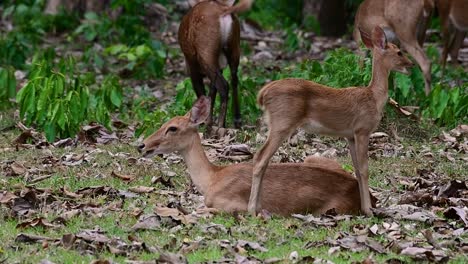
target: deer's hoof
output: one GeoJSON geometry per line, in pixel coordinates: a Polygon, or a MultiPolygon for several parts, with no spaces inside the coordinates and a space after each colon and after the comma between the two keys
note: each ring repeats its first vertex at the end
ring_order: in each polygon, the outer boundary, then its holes
{"type": "Polygon", "coordinates": [[[372,217],[373,215],[373,213],[370,208],[364,208],[366,209],[361,209],[362,214],[368,217],[372,217]]]}

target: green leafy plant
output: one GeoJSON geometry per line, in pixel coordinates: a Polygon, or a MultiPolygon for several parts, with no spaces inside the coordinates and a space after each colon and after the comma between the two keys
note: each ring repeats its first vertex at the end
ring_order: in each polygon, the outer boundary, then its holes
{"type": "Polygon", "coordinates": [[[99,37],[100,40],[109,40],[114,33],[112,29],[112,22],[106,15],[100,16],[93,12],[88,12],[85,14],[85,18],[81,25],[76,28],[74,32],[75,35],[82,35],[88,41],[94,41],[99,37]]]}
{"type": "Polygon", "coordinates": [[[447,126],[452,127],[458,124],[468,122],[468,85],[458,87],[450,88],[439,83],[439,84],[434,85],[433,89],[424,104],[423,116],[434,119],[435,123],[441,126],[447,126]]]}
{"type": "Polygon", "coordinates": [[[163,76],[163,72],[166,55],[164,48],[160,42],[153,42],[149,44],[144,44],[132,47],[122,44],[112,45],[105,50],[105,54],[108,55],[117,56],[118,59],[125,64],[124,68],[130,71],[133,77],[138,79],[151,78],[159,78],[163,76]]]}
{"type": "Polygon", "coordinates": [[[290,26],[294,24],[301,24],[302,14],[303,1],[294,1],[272,0],[258,0],[254,2],[251,10],[245,15],[256,21],[264,27],[269,29],[276,28],[284,26],[290,26]]]}
{"type": "Polygon", "coordinates": [[[288,27],[286,30],[286,38],[284,44],[287,50],[291,52],[296,50],[299,49],[301,40],[300,39],[296,31],[297,31],[297,27],[294,25],[295,26],[288,27]]]}
{"type": "Polygon", "coordinates": [[[113,75],[108,75],[110,76],[106,76],[101,85],[96,91],[91,98],[90,103],[90,109],[94,109],[92,117],[99,123],[104,125],[108,128],[112,127],[111,126],[111,119],[109,113],[119,110],[122,106],[123,102],[123,90],[121,86],[117,77],[113,75]]]}
{"type": "Polygon", "coordinates": [[[0,37],[0,66],[2,65],[6,66],[10,65],[18,69],[23,69],[27,57],[31,55],[32,45],[26,35],[17,31],[13,31],[1,36],[0,37]]]}
{"type": "Polygon", "coordinates": [[[310,80],[333,87],[364,86],[368,84],[371,78],[371,62],[369,58],[363,60],[364,67],[360,66],[362,58],[361,58],[350,51],[345,49],[337,49],[327,53],[325,60],[322,64],[317,61],[305,61],[297,66],[295,65],[276,75],[273,79],[294,78],[301,78],[310,80]]]}
{"type": "Polygon", "coordinates": [[[119,109],[122,105],[122,89],[116,77],[110,76],[106,77],[102,83],[101,87],[94,92],[89,89],[85,78],[76,72],[76,65],[73,58],[68,58],[60,61],[57,69],[51,68],[50,64],[44,61],[35,62],[33,66],[29,81],[19,92],[16,97],[20,110],[20,117],[24,120],[27,125],[34,125],[39,129],[44,131],[48,141],[52,141],[56,138],[73,137],[79,130],[81,125],[87,121],[97,121],[110,128],[110,113],[119,109]]]}
{"type": "Polygon", "coordinates": [[[61,12],[56,15],[48,15],[43,13],[43,1],[15,1],[10,3],[6,3],[2,14],[2,18],[10,21],[13,25],[13,30],[4,33],[0,31],[0,65],[12,65],[18,69],[24,69],[26,58],[30,57],[34,52],[39,43],[42,41],[42,37],[48,32],[61,32],[76,27],[79,21],[77,15],[61,12]]]}
{"type": "Polygon", "coordinates": [[[0,88],[1,86],[0,93],[0,110],[3,110],[12,106],[12,104],[10,100],[15,98],[16,92],[16,79],[14,73],[14,68],[11,67],[5,68],[0,67],[0,88]]]}
{"type": "Polygon", "coordinates": [[[53,141],[57,137],[67,137],[75,135],[78,131],[82,121],[87,117],[87,111],[89,96],[89,92],[88,88],[81,85],[78,78],[69,79],[62,73],[55,71],[50,71],[43,63],[35,64],[31,80],[17,93],[17,101],[20,106],[20,115],[25,121],[28,126],[34,124],[39,128],[44,130],[46,137],[49,141],[53,141]]]}

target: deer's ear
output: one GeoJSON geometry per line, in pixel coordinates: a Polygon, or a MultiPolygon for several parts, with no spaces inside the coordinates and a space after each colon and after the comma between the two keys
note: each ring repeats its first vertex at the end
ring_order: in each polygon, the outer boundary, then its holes
{"type": "Polygon", "coordinates": [[[188,114],[190,120],[190,124],[193,126],[197,126],[205,122],[208,118],[210,113],[211,103],[209,98],[205,96],[202,96],[195,102],[191,110],[188,114]]]}
{"type": "Polygon", "coordinates": [[[371,38],[368,33],[363,30],[360,27],[359,30],[361,38],[362,41],[367,48],[372,49],[373,47],[372,39],[371,38]]]}
{"type": "Polygon", "coordinates": [[[372,41],[373,45],[375,48],[386,49],[387,43],[387,39],[384,31],[381,27],[377,26],[376,26],[372,32],[372,41]]]}
{"type": "Polygon", "coordinates": [[[191,8],[192,7],[194,6],[203,0],[188,0],[188,2],[191,8]]]}

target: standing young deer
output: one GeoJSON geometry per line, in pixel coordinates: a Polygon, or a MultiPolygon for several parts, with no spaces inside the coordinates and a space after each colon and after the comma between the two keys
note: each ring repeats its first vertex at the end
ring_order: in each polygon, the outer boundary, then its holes
{"type": "Polygon", "coordinates": [[[422,47],[425,37],[425,33],[434,5],[433,0],[365,0],[359,7],[355,17],[354,31],[353,34],[356,43],[360,43],[361,38],[359,28],[365,32],[370,32],[377,26],[381,27],[385,32],[390,42],[394,42],[399,41],[401,45],[417,62],[423,73],[425,81],[425,91],[426,95],[430,93],[431,87],[431,64],[422,47]]]}
{"type": "Polygon", "coordinates": [[[441,60],[443,69],[445,68],[447,57],[449,53],[453,62],[457,64],[458,54],[468,30],[468,0],[437,0],[436,4],[439,12],[441,22],[443,43],[443,50],[441,60]]]}
{"type": "Polygon", "coordinates": [[[258,95],[258,103],[264,110],[269,130],[268,137],[264,145],[254,156],[253,178],[248,211],[255,214],[260,207],[262,180],[270,159],[284,140],[292,134],[298,127],[302,127],[310,132],[335,136],[344,137],[348,140],[350,151],[359,185],[361,201],[361,212],[371,216],[371,203],[368,185],[368,143],[370,134],[375,130],[380,121],[383,109],[388,97],[388,77],[391,70],[408,73],[407,68],[413,65],[409,58],[405,57],[396,45],[387,42],[384,32],[380,27],[376,27],[372,32],[371,40],[363,31],[361,35],[363,40],[367,47],[372,48],[372,79],[368,87],[352,87],[341,89],[336,89],[302,79],[285,79],[269,83],[262,88],[258,95]]]}
{"type": "MultiPolygon", "coordinates": [[[[225,66],[227,60],[231,74],[231,81],[233,101],[234,124],[237,129],[241,126],[241,119],[238,98],[238,78],[237,73],[239,64],[240,50],[240,27],[239,22],[234,13],[238,13],[249,9],[254,0],[242,0],[237,4],[233,6],[234,0],[189,0],[189,4],[193,7],[190,10],[183,18],[179,28],[178,37],[180,46],[185,57],[187,69],[189,73],[193,87],[198,98],[205,95],[205,91],[203,79],[206,75],[210,81],[210,98],[214,102],[218,91],[221,98],[221,107],[218,122],[218,127],[225,127],[225,122],[227,110],[229,85],[222,74],[222,70],[225,66]]],[[[210,113],[210,125],[213,120],[213,104],[210,113]]]]}
{"type": "MultiPolygon", "coordinates": [[[[253,167],[251,163],[244,163],[225,166],[217,166],[209,162],[204,152],[198,132],[197,127],[209,117],[210,101],[207,97],[201,96],[195,103],[192,109],[184,116],[175,117],[166,123],[156,132],[144,140],[139,149],[145,157],[151,157],[157,154],[166,154],[177,151],[181,154],[187,165],[191,180],[204,197],[206,206],[223,210],[229,212],[246,212],[252,180],[251,175],[253,167]]],[[[263,208],[273,213],[287,216],[293,213],[306,213],[321,214],[333,208],[339,213],[357,214],[360,209],[360,200],[358,182],[353,176],[343,170],[336,161],[323,158],[308,157],[305,163],[273,164],[266,171],[267,177],[262,187],[263,208]]]]}

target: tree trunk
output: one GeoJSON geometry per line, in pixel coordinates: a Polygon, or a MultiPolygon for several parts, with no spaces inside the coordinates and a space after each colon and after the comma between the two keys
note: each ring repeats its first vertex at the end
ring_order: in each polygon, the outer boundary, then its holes
{"type": "Polygon", "coordinates": [[[341,0],[304,0],[303,13],[303,19],[305,19],[309,16],[313,16],[319,21],[321,35],[326,36],[340,36],[346,32],[346,18],[345,1],[341,0]]]}

